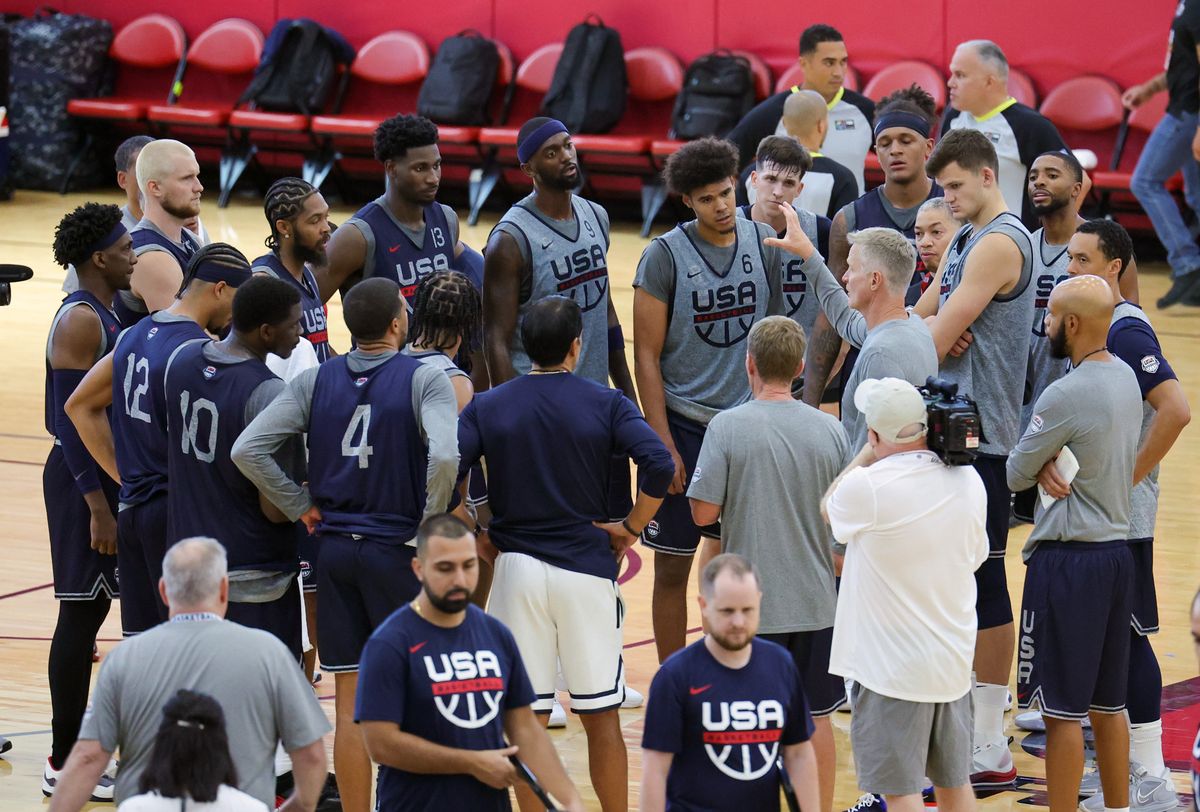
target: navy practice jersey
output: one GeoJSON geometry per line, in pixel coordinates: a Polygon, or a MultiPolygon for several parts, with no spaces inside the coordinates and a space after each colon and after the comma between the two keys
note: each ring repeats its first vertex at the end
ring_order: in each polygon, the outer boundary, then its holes
{"type": "Polygon", "coordinates": [[[289,283],[296,287],[301,297],[301,325],[302,335],[313,345],[319,362],[323,363],[331,357],[328,339],[327,320],[327,310],[320,298],[320,291],[314,275],[307,265],[303,269],[302,280],[297,280],[274,253],[269,253],[255,259],[252,265],[252,272],[266,274],[289,283]]]}
{"type": "Polygon", "coordinates": [[[315,382],[308,435],[310,492],[323,517],[322,527],[329,532],[356,534],[404,543],[413,538],[424,511],[428,448],[420,433],[412,401],[412,378],[421,361],[398,352],[390,360],[358,373],[348,368],[346,355],[335,358],[320,367],[315,382]]]}
{"type": "Polygon", "coordinates": [[[359,228],[367,242],[367,254],[363,269],[363,278],[380,276],[392,279],[399,284],[405,297],[410,303],[420,281],[431,273],[452,270],[458,229],[452,229],[444,206],[435,202],[424,207],[425,227],[419,242],[397,221],[382,197],[361,208],[347,224],[359,228]]]}
{"type": "Polygon", "coordinates": [[[729,669],[712,657],[703,638],[665,660],[651,683],[644,724],[642,748],[674,754],[667,785],[667,810],[685,812],[740,809],[768,812],[779,811],[780,783],[776,760],[783,755],[782,747],[807,741],[814,730],[797,669],[788,651],[773,643],[754,638],[750,662],[741,669],[729,669]]]}
{"type": "Polygon", "coordinates": [[[164,389],[164,376],[168,361],[178,347],[188,341],[208,339],[202,327],[191,319],[171,314],[164,311],[145,318],[123,333],[117,343],[113,358],[113,436],[118,469],[121,473],[120,505],[124,508],[141,504],[167,488],[167,468],[167,405],[164,389]]]}
{"type": "MultiPolygon", "coordinates": [[[[93,363],[107,354],[117,338],[120,326],[117,315],[107,305],[85,290],[79,289],[66,296],[52,320],[52,324],[48,334],[52,338],[59,322],[68,310],[82,304],[90,307],[96,314],[102,325],[102,338],[93,363]]],[[[46,352],[46,364],[44,416],[46,430],[51,436],[56,436],[55,426],[56,422],[52,368],[50,364],[49,337],[46,352]]]]}
{"type": "MultiPolygon", "coordinates": [[[[162,233],[155,224],[144,217],[130,232],[133,248],[136,256],[140,257],[147,253],[160,251],[168,254],[177,262],[181,272],[186,268],[191,257],[201,246],[200,239],[186,228],[181,230],[181,241],[177,243],[162,233]]],[[[149,313],[145,303],[131,290],[118,291],[114,301],[114,309],[124,328],[131,327],[149,313]]]]}
{"type": "MultiPolygon", "coordinates": [[[[476,750],[500,749],[506,746],[503,724],[505,711],[531,705],[536,698],[510,631],[500,622],[471,604],[461,625],[448,629],[428,623],[408,604],[390,616],[372,635],[361,656],[354,721],[394,722],[402,731],[450,748],[476,750]]],[[[466,774],[416,774],[386,766],[380,766],[377,792],[380,812],[423,812],[427,810],[471,810],[475,812],[501,812],[511,809],[507,790],[493,789],[466,774]]]]}

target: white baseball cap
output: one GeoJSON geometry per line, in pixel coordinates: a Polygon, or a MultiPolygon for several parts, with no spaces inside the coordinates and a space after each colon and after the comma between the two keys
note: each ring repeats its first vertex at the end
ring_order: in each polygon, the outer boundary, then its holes
{"type": "Polygon", "coordinates": [[[873,430],[885,441],[892,443],[908,443],[924,435],[927,429],[927,416],[925,400],[916,388],[906,381],[896,378],[866,379],[860,383],[854,393],[854,405],[865,416],[868,427],[873,430]],[[921,426],[920,431],[902,435],[905,428],[916,424],[921,426]]]}

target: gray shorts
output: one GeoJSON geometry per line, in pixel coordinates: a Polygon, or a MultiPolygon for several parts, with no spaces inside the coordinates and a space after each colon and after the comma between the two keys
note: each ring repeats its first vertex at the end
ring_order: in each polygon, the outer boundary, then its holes
{"type": "Polygon", "coordinates": [[[859,786],[863,791],[883,795],[908,795],[922,793],[927,776],[936,787],[954,788],[969,784],[973,753],[973,704],[971,692],[950,703],[920,703],[886,697],[856,684],[853,690],[853,708],[851,736],[859,786]]]}

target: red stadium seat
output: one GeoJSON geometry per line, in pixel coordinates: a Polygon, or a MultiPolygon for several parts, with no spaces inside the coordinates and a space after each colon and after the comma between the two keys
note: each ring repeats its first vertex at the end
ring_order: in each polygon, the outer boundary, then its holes
{"type": "Polygon", "coordinates": [[[1120,125],[1125,113],[1121,100],[1121,93],[1116,83],[1107,78],[1095,76],[1085,76],[1068,80],[1054,88],[1046,97],[1040,107],[1040,113],[1061,129],[1091,132],[1106,130],[1120,125]]]}
{"type": "MultiPolygon", "coordinates": [[[[797,60],[786,70],[780,76],[776,81],[774,91],[778,93],[801,85],[804,77],[804,71],[797,60]]],[[[852,67],[848,67],[842,84],[849,90],[858,91],[860,86],[858,74],[852,67]]]]}
{"type": "Polygon", "coordinates": [[[1030,77],[1025,73],[1015,68],[1010,67],[1009,71],[1008,88],[1009,94],[1020,103],[1032,108],[1036,109],[1038,97],[1036,89],[1030,77]]]}
{"type": "Polygon", "coordinates": [[[944,107],[946,100],[946,86],[944,77],[938,69],[924,62],[907,60],[895,63],[877,73],[867,84],[863,91],[864,95],[876,101],[898,90],[906,88],[915,83],[929,93],[934,98],[938,111],[944,107]]]}
{"type": "Polygon", "coordinates": [[[219,129],[222,135],[243,86],[259,63],[264,43],[263,33],[253,24],[240,18],[229,18],[215,23],[198,36],[188,52],[185,69],[189,78],[196,70],[215,75],[217,88],[207,88],[196,97],[190,92],[186,103],[180,103],[186,86],[182,75],[173,88],[170,103],[151,105],[147,111],[147,120],[155,124],[160,131],[168,131],[172,126],[197,127],[212,130],[219,129]]]}
{"type": "MultiPolygon", "coordinates": [[[[1132,130],[1147,136],[1165,115],[1168,102],[1168,94],[1164,92],[1157,94],[1134,110],[1126,112],[1117,134],[1109,169],[1092,171],[1093,188],[1101,195],[1101,214],[1107,214],[1110,195],[1114,192],[1126,192],[1130,191],[1133,168],[1131,160],[1123,169],[1128,137],[1132,130]]],[[[1167,188],[1175,193],[1182,190],[1182,175],[1178,173],[1167,182],[1167,188]]]]}

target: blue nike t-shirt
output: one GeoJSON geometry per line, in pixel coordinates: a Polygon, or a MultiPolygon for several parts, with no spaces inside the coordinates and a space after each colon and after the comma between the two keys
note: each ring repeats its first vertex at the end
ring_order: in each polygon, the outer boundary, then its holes
{"type": "Polygon", "coordinates": [[[652,681],[644,721],[643,749],[674,754],[667,781],[667,812],[701,812],[736,809],[776,812],[780,809],[780,780],[776,764],[784,746],[808,741],[814,729],[798,671],[790,654],[780,645],[754,638],[749,664],[738,670],[721,665],[709,652],[703,638],[666,659],[652,681]]]}
{"type": "MultiPolygon", "coordinates": [[[[535,696],[511,633],[502,623],[471,604],[459,627],[445,628],[430,624],[406,604],[380,625],[366,644],[359,667],[355,721],[391,721],[405,732],[447,747],[476,750],[491,750],[506,747],[503,724],[505,711],[533,704],[535,696]]],[[[479,810],[483,812],[503,812],[511,809],[508,791],[491,788],[469,775],[417,774],[386,766],[379,767],[377,794],[379,812],[417,812],[421,810],[479,810]]]]}

